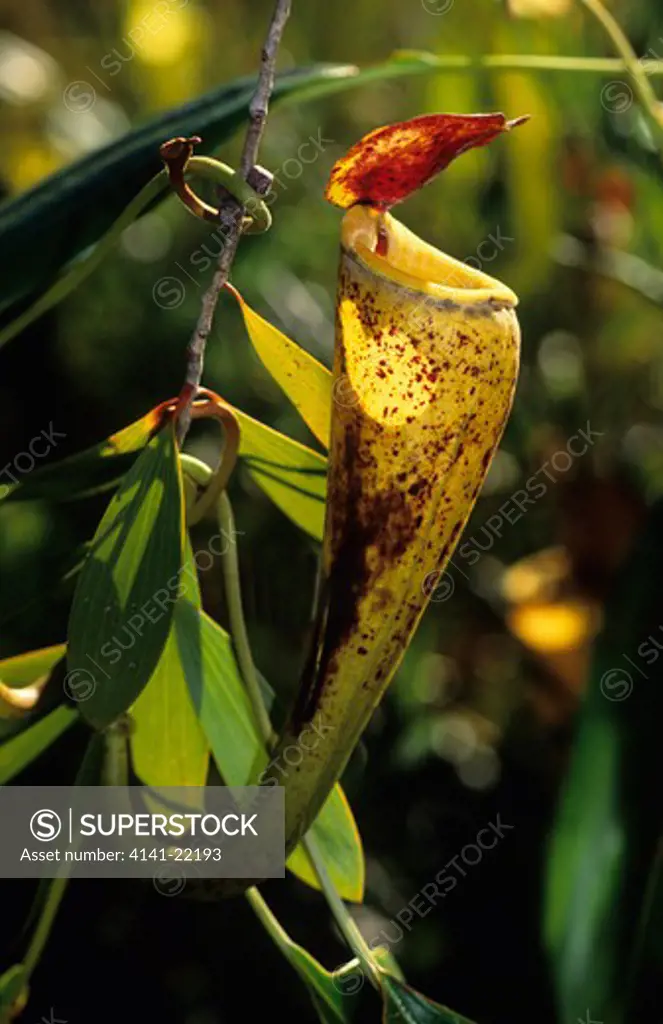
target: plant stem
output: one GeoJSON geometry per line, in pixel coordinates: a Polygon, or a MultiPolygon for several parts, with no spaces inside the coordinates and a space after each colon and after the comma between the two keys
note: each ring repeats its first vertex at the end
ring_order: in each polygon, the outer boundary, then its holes
{"type": "MultiPolygon", "coordinates": [[[[179,414],[177,431],[180,447],[188,431],[191,420],[191,406],[201,385],[206,347],[220,293],[228,280],[239,242],[245,208],[233,197],[228,195],[221,204],[219,209],[221,230],[225,240],[211,285],[204,294],[199,317],[192,337],[187,349],[187,363],[185,381],[182,391],[184,399],[179,414]]],[[[274,82],[276,55],[291,6],[291,0],[277,0],[262,51],[257,85],[249,106],[249,120],[241,158],[241,170],[246,180],[253,169],[267,118],[268,106],[274,82]]]]}
{"type": "MultiPolygon", "coordinates": [[[[26,983],[38,964],[49,937],[56,916],[69,881],[69,867],[62,864],[61,874],[49,881],[47,894],[39,911],[39,916],[27,950],[22,962],[25,968],[25,977],[26,983]]],[[[103,736],[97,732],[90,741],[76,776],[75,786],[96,784],[99,779],[99,772],[102,766],[103,736]]],[[[35,901],[40,901],[39,892],[35,901]]]]}
{"type": "Polygon", "coordinates": [[[104,755],[102,769],[101,784],[107,786],[125,786],[129,785],[128,720],[125,714],[104,730],[104,755]]]}
{"type": "MultiPolygon", "coordinates": [[[[225,587],[228,604],[230,628],[240,670],[245,683],[256,721],[268,751],[272,749],[277,738],[264,705],[250,646],[243,611],[238,560],[235,545],[230,543],[224,547],[222,559],[225,587]]],[[[314,836],[309,832],[301,841],[315,871],[328,904],[342,934],[362,965],[371,982],[379,989],[379,968],[375,962],[371,951],[357,926],[338,893],[328,873],[321,853],[314,836]]],[[[228,536],[235,536],[234,530],[235,524],[230,501],[226,492],[222,492],[218,505],[218,519],[221,530],[228,536]]],[[[246,893],[257,912],[255,899],[246,893]]]]}
{"type": "MultiPolygon", "coordinates": [[[[491,70],[531,70],[590,73],[599,74],[616,74],[630,70],[626,61],[619,58],[601,58],[555,55],[499,54],[475,58],[469,57],[439,57],[436,65],[440,70],[456,66],[460,69],[468,69],[483,68],[491,70]],[[452,61],[458,61],[455,66],[452,61]]],[[[652,61],[647,64],[648,74],[658,76],[663,75],[663,61],[652,61]]]]}
{"type": "Polygon", "coordinates": [[[339,895],[327,870],[317,842],[310,830],[301,841],[317,876],[330,909],[340,930],[349,946],[357,957],[368,978],[376,989],[380,989],[380,968],[374,958],[371,950],[345,904],[339,895]]]}
{"type": "Polygon", "coordinates": [[[608,11],[600,0],[581,0],[585,7],[599,22],[605,30],[622,59],[627,70],[631,76],[641,104],[645,111],[650,117],[654,125],[655,131],[659,139],[659,147],[663,147],[663,119],[661,113],[663,109],[648,79],[648,73],[637,56],[626,35],[613,15],[608,11]]]}
{"type": "MultiPolygon", "coordinates": [[[[250,646],[242,605],[240,573],[236,544],[230,541],[223,546],[222,565],[232,639],[241,673],[248,693],[260,735],[270,751],[277,738],[264,704],[250,646]]],[[[225,490],[220,496],[218,503],[218,523],[225,538],[235,537],[235,524],[231,503],[225,490]]]]}
{"type": "Polygon", "coordinates": [[[49,937],[57,913],[69,880],[67,876],[54,878],[49,888],[48,896],[43,910],[40,916],[23,961],[26,973],[26,983],[38,964],[49,937]]]}
{"type": "Polygon", "coordinates": [[[277,0],[261,56],[261,63],[257,85],[249,106],[250,120],[245,139],[240,164],[240,168],[245,179],[256,162],[260,143],[267,119],[269,102],[274,84],[276,55],[285,26],[291,10],[291,0],[277,0]]]}

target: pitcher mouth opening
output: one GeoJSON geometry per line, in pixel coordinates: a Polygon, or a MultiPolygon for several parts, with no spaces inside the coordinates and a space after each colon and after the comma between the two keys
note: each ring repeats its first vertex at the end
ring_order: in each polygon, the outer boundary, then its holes
{"type": "Polygon", "coordinates": [[[387,213],[382,214],[368,206],[356,205],[348,210],[343,219],[341,237],[342,246],[356,257],[369,269],[393,282],[438,299],[465,305],[489,303],[499,308],[514,308],[518,303],[518,298],[506,285],[486,274],[442,252],[423,240],[387,213]]]}

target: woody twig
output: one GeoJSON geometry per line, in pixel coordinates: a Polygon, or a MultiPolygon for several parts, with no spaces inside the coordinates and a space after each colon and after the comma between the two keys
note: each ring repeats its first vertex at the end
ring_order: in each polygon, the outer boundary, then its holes
{"type": "MultiPolygon", "coordinates": [[[[215,311],[219,296],[227,281],[236,255],[245,215],[244,206],[233,196],[226,193],[219,205],[218,218],[225,240],[213,279],[203,298],[201,309],[195,329],[187,349],[187,363],[185,381],[180,395],[177,431],[178,441],[181,445],[188,431],[191,420],[191,406],[201,385],[207,339],[211,331],[215,311]]],[[[255,165],[268,114],[269,102],[274,84],[276,57],[282,34],[290,12],[291,0],[276,0],[276,5],[261,54],[261,61],[256,89],[249,106],[249,120],[241,157],[240,170],[246,182],[261,196],[269,191],[272,177],[255,165]]]]}

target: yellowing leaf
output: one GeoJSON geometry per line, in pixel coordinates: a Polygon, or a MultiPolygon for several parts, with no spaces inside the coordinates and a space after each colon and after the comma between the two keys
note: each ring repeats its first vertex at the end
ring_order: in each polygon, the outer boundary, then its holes
{"type": "Polygon", "coordinates": [[[10,687],[23,687],[34,683],[41,677],[49,673],[56,663],[66,655],[66,644],[60,644],[24,653],[0,661],[0,681],[10,687]]]}
{"type": "MultiPolygon", "coordinates": [[[[364,897],[365,875],[365,863],[361,839],[348,801],[342,788],[337,784],[332,790],[314,823],[312,830],[321,851],[325,857],[329,874],[336,888],[345,900],[361,903],[364,897]]],[[[303,846],[298,845],[287,861],[287,867],[298,877],[313,888],[320,889],[317,877],[303,846]]]]}
{"type": "MultiPolygon", "coordinates": [[[[134,770],[144,784],[154,787],[183,786],[199,787],[206,783],[209,765],[209,745],[190,696],[186,675],[188,666],[183,659],[178,632],[178,618],[174,616],[167,642],[153,675],[131,710],[134,726],[131,735],[131,753],[134,770]]],[[[194,607],[201,608],[196,568],[192,553],[188,544],[187,556],[181,576],[181,600],[188,599],[194,607]]]]}
{"type": "Polygon", "coordinates": [[[299,527],[315,540],[322,540],[325,508],[327,461],[322,455],[235,409],[235,413],[240,423],[240,456],[255,481],[269,498],[299,527]]]}
{"type": "Polygon", "coordinates": [[[323,446],[328,447],[332,404],[331,377],[330,371],[288,337],[250,308],[234,287],[227,285],[228,290],[234,295],[240,305],[248,333],[256,352],[271,375],[292,402],[313,434],[323,446]]]}

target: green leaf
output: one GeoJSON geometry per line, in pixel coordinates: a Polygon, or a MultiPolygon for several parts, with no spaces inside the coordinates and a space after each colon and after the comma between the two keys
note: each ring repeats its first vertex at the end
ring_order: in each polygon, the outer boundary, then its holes
{"type": "MultiPolygon", "coordinates": [[[[203,786],[207,779],[210,749],[192,702],[186,679],[186,668],[181,655],[175,618],[175,613],[167,642],[158,664],[149,682],[131,709],[134,727],[131,733],[131,751],[134,770],[144,784],[155,787],[174,786],[203,786]]],[[[184,593],[181,599],[188,599],[194,607],[200,610],[201,602],[195,563],[189,544],[182,579],[184,593]]]]}
{"type": "Polygon", "coordinates": [[[560,1020],[584,1019],[589,1007],[592,1018],[612,1024],[640,1019],[637,987],[626,982],[637,977],[642,951],[639,934],[649,900],[649,880],[655,879],[655,864],[663,827],[663,813],[657,781],[663,774],[663,746],[660,741],[660,723],[663,718],[663,660],[661,656],[663,609],[660,581],[663,570],[663,501],[654,505],[641,538],[615,584],[612,598],[607,604],[603,630],[596,642],[585,702],[580,715],[572,758],[560,800],[549,852],[544,914],[545,939],[555,984],[560,1020]]]}
{"type": "Polygon", "coordinates": [[[344,992],[348,990],[342,981],[339,985],[338,975],[343,975],[348,968],[354,969],[355,962],[333,974],[325,969],[306,949],[294,942],[280,924],[256,888],[247,891],[247,897],[260,921],[280,951],[296,971],[308,989],[321,1021],[325,1024],[348,1024],[353,1018],[347,1012],[350,1002],[344,992]]]}
{"type": "Polygon", "coordinates": [[[395,977],[385,974],[382,978],[382,994],[384,1006],[383,1024],[473,1024],[468,1019],[435,1002],[428,999],[395,977]]]}
{"type": "Polygon", "coordinates": [[[235,408],[241,429],[240,453],[252,477],[272,501],[299,527],[315,540],[321,541],[324,525],[327,459],[319,454],[252,418],[235,408]]]}
{"type": "Polygon", "coordinates": [[[49,710],[54,706],[52,703],[47,710],[38,693],[42,686],[46,684],[54,666],[66,656],[66,645],[61,644],[50,647],[21,654],[0,661],[0,743],[27,730],[49,710]],[[29,704],[21,703],[21,697],[30,696],[29,704]],[[12,691],[22,691],[15,695],[12,691]],[[37,693],[32,689],[38,688],[37,693]]]}
{"type": "Polygon", "coordinates": [[[19,688],[33,684],[35,681],[48,674],[57,662],[61,660],[66,654],[66,644],[59,644],[53,646],[20,654],[0,661],[0,682],[11,688],[19,688]]]}
{"type": "Polygon", "coordinates": [[[20,733],[0,744],[0,785],[4,784],[18,774],[50,746],[77,718],[77,712],[63,705],[20,733]]]}
{"type": "Polygon", "coordinates": [[[250,308],[236,289],[230,287],[231,292],[238,300],[249,336],[256,352],[271,375],[292,402],[313,434],[325,448],[329,447],[332,395],[332,376],[330,371],[310,354],[292,341],[282,332],[250,308]]]}
{"type": "MultiPolygon", "coordinates": [[[[372,948],[373,959],[384,972],[396,978],[401,981],[406,981],[403,973],[395,957],[389,948],[385,946],[377,946],[372,948]]],[[[359,966],[359,960],[354,962],[359,966]]]]}
{"type": "Polygon", "coordinates": [[[69,679],[92,682],[92,693],[80,703],[81,712],[97,729],[107,726],[136,700],[150,678],[166,645],[181,577],[184,550],[182,485],[173,427],[170,423],[152,439],[127,474],[100,523],[77,585],[70,616],[68,648],[69,679]]]}
{"type": "Polygon", "coordinates": [[[4,1024],[12,1019],[12,1011],[24,995],[27,983],[27,973],[23,964],[13,965],[0,976],[0,1024],[4,1024]]]}
{"type": "MultiPolygon", "coordinates": [[[[344,899],[359,902],[363,900],[365,881],[365,862],[361,840],[350,806],[341,787],[337,785],[331,792],[313,826],[314,835],[324,854],[332,880],[344,899]]],[[[317,877],[304,848],[300,845],[292,853],[287,863],[289,868],[304,882],[314,888],[318,888],[317,877]]]]}
{"type": "MultiPolygon", "coordinates": [[[[59,270],[100,239],[136,195],[162,167],[159,155],[159,145],[174,136],[200,135],[204,139],[199,152],[210,152],[231,137],[237,128],[246,121],[248,105],[255,86],[255,76],[250,76],[222,86],[195,100],[155,118],[105,147],[62,169],[3,207],[0,213],[0,279],[2,283],[1,309],[8,308],[2,322],[9,322],[40,292],[53,281],[59,270]]],[[[313,84],[337,87],[339,81],[357,75],[357,69],[347,65],[320,65],[286,72],[277,76],[272,102],[302,91],[313,84]]]]}
{"type": "MultiPolygon", "coordinates": [[[[193,701],[220,773],[226,784],[232,786],[245,785],[257,776],[266,763],[267,755],[258,733],[250,702],[236,664],[230,638],[214,621],[185,601],[179,601],[175,611],[175,626],[180,654],[193,701]]],[[[324,856],[328,871],[342,897],[351,900],[362,900],[364,884],[364,860],[359,835],[350,809],[340,787],[335,787],[312,828],[324,856]]],[[[307,884],[319,888],[307,860],[298,848],[286,865],[307,884]]]]}

